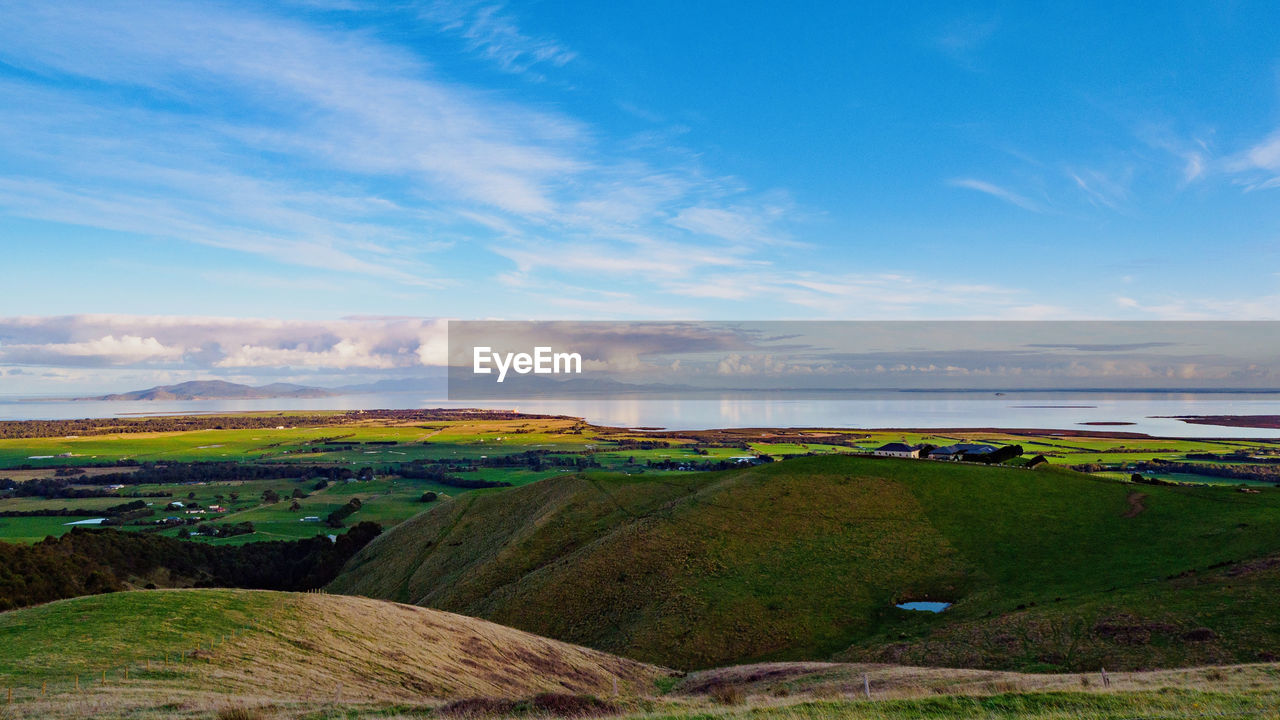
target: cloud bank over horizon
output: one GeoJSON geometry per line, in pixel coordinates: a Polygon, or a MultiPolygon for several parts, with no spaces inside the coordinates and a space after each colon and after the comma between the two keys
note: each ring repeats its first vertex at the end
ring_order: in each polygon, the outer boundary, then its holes
{"type": "Polygon", "coordinates": [[[992,321],[841,322],[797,321],[503,322],[404,317],[350,317],[326,321],[292,321],[262,318],[103,315],[0,318],[0,395],[74,395],[127,390],[199,379],[221,379],[248,384],[287,382],[328,387],[443,377],[445,366],[468,366],[473,344],[524,353],[539,345],[580,353],[589,379],[662,387],[781,389],[1022,388],[1180,388],[1274,389],[1280,385],[1280,323],[992,321]]]}
{"type": "Polygon", "coordinates": [[[53,394],[136,388],[127,383],[145,386],[211,378],[250,383],[284,381],[305,384],[346,385],[379,379],[420,377],[431,368],[443,366],[446,358],[446,321],[432,318],[354,317],[326,322],[249,318],[95,315],[0,318],[0,394],[53,394]]]}

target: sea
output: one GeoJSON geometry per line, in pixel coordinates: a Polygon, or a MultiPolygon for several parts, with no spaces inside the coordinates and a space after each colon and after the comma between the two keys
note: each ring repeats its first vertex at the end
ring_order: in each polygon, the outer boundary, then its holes
{"type": "Polygon", "coordinates": [[[1173,417],[1195,415],[1280,415],[1280,393],[1225,393],[1203,392],[1159,393],[1095,392],[973,392],[857,391],[833,393],[733,394],[676,399],[630,396],[451,402],[433,393],[415,392],[365,393],[316,398],[161,401],[80,401],[0,396],[0,420],[103,418],[146,415],[262,411],[392,409],[473,407],[580,417],[594,424],[621,427],[681,430],[754,427],[909,428],[985,428],[1116,431],[1140,433],[1161,437],[1280,438],[1280,430],[1191,424],[1173,417]]]}

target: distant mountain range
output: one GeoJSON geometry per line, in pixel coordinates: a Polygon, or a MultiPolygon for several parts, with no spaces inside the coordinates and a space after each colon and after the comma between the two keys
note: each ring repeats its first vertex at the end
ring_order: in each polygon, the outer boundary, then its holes
{"type": "Polygon", "coordinates": [[[216,380],[186,382],[174,385],[158,386],[143,390],[92,397],[74,398],[78,400],[111,401],[233,399],[301,398],[317,398],[334,396],[342,393],[321,388],[285,383],[276,383],[259,386],[252,386],[216,380]]]}
{"type": "Polygon", "coordinates": [[[244,399],[303,398],[320,398],[352,394],[398,392],[434,392],[442,394],[446,391],[446,380],[442,377],[434,378],[419,378],[386,379],[370,383],[348,385],[335,388],[325,388],[286,383],[275,383],[259,386],[253,386],[218,380],[191,381],[173,385],[159,386],[141,390],[97,396],[71,398],[76,401],[118,401],[244,399]]]}

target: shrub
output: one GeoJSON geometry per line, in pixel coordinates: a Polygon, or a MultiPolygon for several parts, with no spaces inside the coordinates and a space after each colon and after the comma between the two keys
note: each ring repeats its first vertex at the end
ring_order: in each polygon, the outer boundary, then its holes
{"type": "Polygon", "coordinates": [[[575,717],[596,716],[616,713],[619,709],[612,704],[590,695],[577,695],[554,693],[544,693],[533,698],[532,705],[537,710],[560,717],[575,717]]]}
{"type": "Polygon", "coordinates": [[[741,703],[743,699],[742,689],[735,685],[728,683],[718,683],[709,688],[709,696],[716,702],[725,705],[735,705],[741,703]]]}
{"type": "Polygon", "coordinates": [[[445,716],[479,717],[503,714],[510,714],[516,707],[516,703],[508,699],[485,697],[456,700],[440,708],[439,713],[445,716]]]}

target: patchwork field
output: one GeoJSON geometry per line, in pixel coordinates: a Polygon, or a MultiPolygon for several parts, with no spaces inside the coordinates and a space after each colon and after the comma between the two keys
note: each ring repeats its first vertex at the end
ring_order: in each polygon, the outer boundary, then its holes
{"type": "MultiPolygon", "coordinates": [[[[93,477],[189,462],[296,468],[264,479],[246,471],[243,477],[134,484],[111,492],[111,497],[6,497],[0,491],[0,539],[26,543],[70,531],[73,522],[93,522],[92,515],[15,517],[65,509],[87,511],[106,509],[140,496],[152,512],[122,527],[174,536],[193,530],[191,523],[242,525],[237,535],[197,535],[202,542],[234,543],[332,534],[324,519],[355,497],[362,504],[351,520],[371,520],[390,528],[427,508],[423,493],[435,493],[439,500],[478,491],[405,476],[397,469],[414,462],[467,468],[465,479],[519,486],[582,468],[671,476],[745,458],[864,453],[889,441],[939,446],[962,442],[1023,446],[1024,455],[1012,465],[1042,454],[1048,463],[1061,466],[1091,465],[1110,478],[1129,478],[1138,463],[1156,460],[1193,464],[1191,468],[1280,461],[1280,445],[1263,441],[1156,439],[1100,431],[1072,433],[983,429],[921,432],[898,430],[746,429],[669,433],[589,426],[578,419],[448,411],[386,411],[379,413],[253,413],[223,417],[184,416],[62,423],[10,423],[0,441],[0,482],[49,479],[74,467],[84,474],[70,477],[72,487],[94,488],[93,477]],[[357,473],[365,467],[373,473],[358,482],[315,483],[317,470],[357,473]],[[198,506],[194,511],[165,509],[173,501],[198,506]],[[178,520],[158,528],[156,521],[169,517],[178,520]],[[282,500],[267,502],[271,493],[282,500]]],[[[1280,479],[1280,463],[1261,468],[1278,474],[1241,478],[1188,473],[1186,468],[1141,470],[1148,477],[1170,482],[1270,486],[1280,479]]]]}

